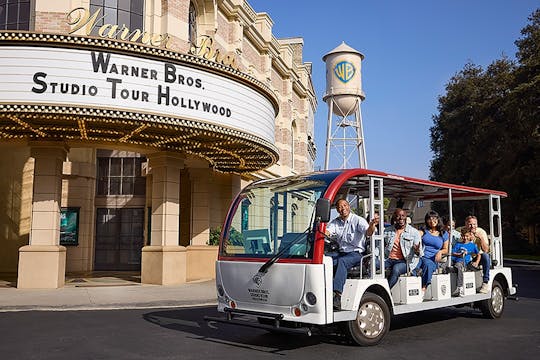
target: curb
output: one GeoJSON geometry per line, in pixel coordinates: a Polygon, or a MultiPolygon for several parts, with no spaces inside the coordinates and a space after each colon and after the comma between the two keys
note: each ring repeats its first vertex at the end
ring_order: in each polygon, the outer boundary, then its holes
{"type": "Polygon", "coordinates": [[[176,308],[195,307],[217,306],[216,299],[203,299],[201,300],[175,302],[148,302],[127,304],[123,303],[100,305],[64,305],[56,306],[34,305],[8,306],[0,308],[0,313],[9,312],[47,311],[55,311],[59,312],[68,311],[89,311],[112,310],[128,310],[151,309],[176,308]]]}

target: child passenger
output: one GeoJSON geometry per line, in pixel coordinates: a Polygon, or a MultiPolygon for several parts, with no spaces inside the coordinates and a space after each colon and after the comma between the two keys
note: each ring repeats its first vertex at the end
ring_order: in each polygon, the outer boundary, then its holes
{"type": "Polygon", "coordinates": [[[473,233],[467,228],[463,228],[461,232],[461,240],[455,244],[452,250],[452,257],[454,265],[458,269],[457,287],[452,296],[457,296],[464,297],[463,278],[463,272],[469,270],[476,270],[476,269],[471,262],[472,259],[471,254],[478,254],[479,252],[478,248],[473,241],[475,238],[473,233]]]}

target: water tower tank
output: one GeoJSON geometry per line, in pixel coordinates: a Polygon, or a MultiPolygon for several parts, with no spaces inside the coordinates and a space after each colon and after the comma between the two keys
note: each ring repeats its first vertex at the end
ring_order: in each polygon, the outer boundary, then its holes
{"type": "Polygon", "coordinates": [[[323,98],[325,102],[328,98],[332,97],[334,102],[333,113],[339,116],[344,116],[354,113],[360,101],[364,100],[365,96],[362,90],[361,75],[361,61],[365,58],[363,54],[347,45],[343,43],[323,56],[322,60],[326,62],[326,92],[323,98]]]}

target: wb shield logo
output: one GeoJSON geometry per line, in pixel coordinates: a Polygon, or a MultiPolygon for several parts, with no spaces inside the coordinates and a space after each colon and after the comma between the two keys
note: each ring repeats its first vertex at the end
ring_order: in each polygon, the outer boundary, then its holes
{"type": "Polygon", "coordinates": [[[261,276],[258,274],[257,274],[253,276],[252,281],[257,285],[255,286],[260,287],[262,284],[262,280],[263,282],[262,276],[261,276]]]}
{"type": "Polygon", "coordinates": [[[338,79],[344,83],[346,83],[352,79],[355,73],[355,68],[353,64],[347,61],[342,61],[337,64],[334,68],[334,73],[338,79]]]}

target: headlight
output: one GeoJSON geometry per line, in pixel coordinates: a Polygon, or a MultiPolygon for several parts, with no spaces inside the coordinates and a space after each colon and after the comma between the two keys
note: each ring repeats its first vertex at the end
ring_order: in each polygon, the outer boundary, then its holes
{"type": "Polygon", "coordinates": [[[316,304],[317,300],[315,293],[309,292],[305,294],[305,299],[307,303],[308,304],[312,306],[316,304]]]}

